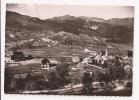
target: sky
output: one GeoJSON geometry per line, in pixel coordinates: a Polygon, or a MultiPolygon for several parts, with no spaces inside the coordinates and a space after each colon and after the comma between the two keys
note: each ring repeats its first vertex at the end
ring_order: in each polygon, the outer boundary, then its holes
{"type": "Polygon", "coordinates": [[[115,18],[119,18],[134,17],[134,7],[132,6],[91,6],[71,5],[46,5],[40,4],[42,5],[36,4],[7,4],[6,6],[6,10],[11,11],[17,12],[21,14],[26,15],[33,17],[37,17],[41,19],[46,19],[55,17],[60,16],[66,15],[77,16],[82,16],[93,17],[97,17],[106,19],[115,18]]]}

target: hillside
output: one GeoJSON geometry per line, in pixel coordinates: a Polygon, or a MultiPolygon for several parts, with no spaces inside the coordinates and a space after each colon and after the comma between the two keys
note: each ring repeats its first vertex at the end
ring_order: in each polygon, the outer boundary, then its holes
{"type": "MultiPolygon", "coordinates": [[[[80,39],[75,39],[76,37],[80,37],[81,34],[86,36],[87,37],[93,37],[93,36],[97,37],[101,37],[108,38],[108,42],[128,43],[131,43],[133,40],[133,19],[117,19],[111,19],[106,21],[101,18],[97,18],[93,17],[91,18],[83,17],[76,17],[68,15],[56,17],[50,19],[42,20],[41,19],[28,16],[19,14],[15,12],[7,11],[6,14],[6,42],[18,41],[21,40],[35,38],[49,37],[53,39],[55,37],[57,37],[57,35],[54,35],[62,31],[69,33],[71,34],[73,38],[74,39],[70,38],[71,40],[69,41],[73,41],[78,40],[75,42],[79,42],[80,39]],[[51,37],[51,33],[55,36],[51,37]]],[[[88,39],[83,38],[85,39],[81,41],[83,41],[90,42],[85,40],[87,40],[88,39]]],[[[62,41],[60,40],[65,38],[63,37],[57,41],[62,41]]]]}

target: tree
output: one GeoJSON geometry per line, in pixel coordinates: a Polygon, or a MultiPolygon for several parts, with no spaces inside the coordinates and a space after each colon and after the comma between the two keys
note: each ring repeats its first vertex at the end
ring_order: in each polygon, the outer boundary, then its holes
{"type": "Polygon", "coordinates": [[[56,70],[50,71],[48,74],[48,81],[50,89],[56,89],[69,83],[70,83],[69,72],[69,68],[68,67],[69,65],[64,63],[60,63],[62,64],[57,65],[56,70]]]}
{"type": "MultiPolygon", "coordinates": [[[[39,90],[45,88],[44,82],[44,78],[42,74],[40,75],[35,75],[30,73],[25,77],[27,78],[23,79],[23,83],[20,83],[24,85],[22,86],[26,89],[24,90],[39,90]]],[[[21,80],[21,82],[22,82],[22,81],[21,80]]]]}
{"type": "Polygon", "coordinates": [[[29,60],[33,59],[32,55],[28,55],[27,59],[29,60]]]}
{"type": "Polygon", "coordinates": [[[69,65],[65,63],[62,63],[56,67],[56,72],[58,76],[61,86],[65,86],[64,85],[69,83],[70,82],[69,77],[69,67],[68,69],[69,65]]]}
{"type": "Polygon", "coordinates": [[[83,93],[88,94],[88,95],[92,93],[92,86],[91,88],[92,84],[92,78],[89,72],[85,72],[83,78],[82,77],[83,89],[83,93]]]}
{"type": "Polygon", "coordinates": [[[48,80],[49,88],[52,89],[57,89],[59,86],[59,81],[57,76],[55,72],[50,72],[48,75],[48,80]]]}
{"type": "Polygon", "coordinates": [[[23,78],[18,78],[20,79],[16,79],[17,87],[16,89],[21,90],[25,90],[25,79],[23,78]]]}
{"type": "Polygon", "coordinates": [[[126,74],[126,73],[123,66],[113,66],[109,68],[110,75],[113,81],[114,80],[120,79],[120,80],[124,78],[126,74]]]}
{"type": "Polygon", "coordinates": [[[4,89],[5,93],[9,91],[12,91],[16,89],[16,81],[14,77],[13,78],[13,73],[12,75],[9,71],[8,72],[6,68],[5,70],[5,74],[4,85],[4,89]]]}
{"type": "Polygon", "coordinates": [[[112,78],[109,72],[105,72],[103,75],[103,80],[106,84],[111,81],[112,81],[112,78]]]}

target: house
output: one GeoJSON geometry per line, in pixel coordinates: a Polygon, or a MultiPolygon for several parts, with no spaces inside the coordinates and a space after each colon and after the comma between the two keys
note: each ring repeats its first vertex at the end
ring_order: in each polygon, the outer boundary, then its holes
{"type": "Polygon", "coordinates": [[[24,55],[23,52],[14,52],[12,56],[11,54],[11,60],[20,61],[26,60],[24,55]]]}
{"type": "Polygon", "coordinates": [[[106,51],[101,51],[100,54],[102,56],[106,54],[106,51]]]}

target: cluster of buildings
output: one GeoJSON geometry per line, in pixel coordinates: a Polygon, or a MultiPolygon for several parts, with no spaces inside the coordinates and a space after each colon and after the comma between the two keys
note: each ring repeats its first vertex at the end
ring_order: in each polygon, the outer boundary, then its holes
{"type": "MultiPolygon", "coordinates": [[[[115,63],[117,62],[123,65],[124,68],[127,72],[127,70],[130,71],[128,70],[132,71],[133,66],[132,64],[133,60],[132,62],[133,54],[133,52],[129,50],[127,51],[127,55],[118,55],[120,56],[116,55],[115,56],[109,55],[109,53],[107,47],[105,51],[102,51],[98,53],[97,52],[86,49],[83,51],[88,53],[90,54],[89,57],[87,57],[83,59],[82,58],[82,62],[79,57],[74,57],[73,61],[75,62],[79,62],[80,60],[80,64],[81,62],[84,66],[87,65],[94,65],[104,69],[109,67],[110,66],[111,66],[115,63]]],[[[75,67],[73,68],[74,70],[79,69],[79,67],[75,67]]]]}

